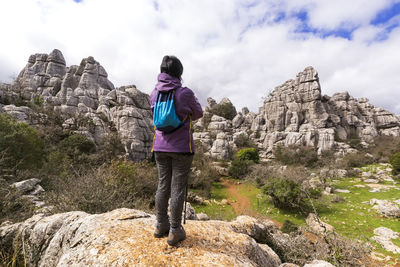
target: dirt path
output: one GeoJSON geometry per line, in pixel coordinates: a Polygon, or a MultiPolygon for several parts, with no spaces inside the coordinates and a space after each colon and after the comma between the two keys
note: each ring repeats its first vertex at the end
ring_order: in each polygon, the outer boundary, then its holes
{"type": "Polygon", "coordinates": [[[239,192],[241,188],[247,185],[240,183],[222,177],[221,182],[226,188],[228,196],[228,201],[234,210],[236,216],[246,215],[257,218],[262,218],[270,220],[276,223],[280,229],[281,225],[283,224],[264,215],[252,210],[251,205],[251,201],[249,197],[244,196],[239,192]]]}
{"type": "Polygon", "coordinates": [[[251,202],[249,198],[244,196],[239,193],[239,187],[243,186],[244,185],[237,182],[223,178],[222,183],[226,188],[228,195],[228,200],[234,211],[237,216],[242,215],[247,215],[255,217],[257,214],[253,211],[251,209],[251,202]]]}

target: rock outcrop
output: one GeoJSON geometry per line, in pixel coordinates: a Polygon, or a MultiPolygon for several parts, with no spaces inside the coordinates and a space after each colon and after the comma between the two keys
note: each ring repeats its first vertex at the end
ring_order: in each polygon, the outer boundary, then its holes
{"type": "MultiPolygon", "coordinates": [[[[274,89],[268,96],[257,114],[250,112],[245,108],[234,117],[233,121],[212,117],[210,124],[198,123],[199,129],[196,138],[210,146],[210,153],[220,158],[227,158],[227,154],[222,152],[229,143],[231,150],[235,149],[234,136],[243,133],[256,143],[260,150],[261,157],[267,158],[273,156],[273,152],[277,145],[288,146],[292,145],[305,146],[311,146],[317,149],[319,153],[330,150],[335,152],[339,155],[356,151],[343,141],[347,139],[359,138],[362,142],[369,142],[375,137],[381,135],[400,136],[400,121],[399,117],[381,108],[375,107],[365,98],[354,99],[348,92],[337,93],[332,96],[322,95],[317,71],[311,67],[307,67],[304,71],[300,72],[294,80],[289,80],[274,89]],[[208,133],[217,132],[224,132],[224,143],[217,138],[211,145],[208,138],[203,138],[208,133]]],[[[215,100],[209,100],[209,107],[205,108],[206,112],[212,109],[212,105],[217,105],[215,100]]]]}
{"type": "MultiPolygon", "coordinates": [[[[322,95],[317,71],[311,67],[307,67],[293,80],[289,80],[277,87],[268,95],[258,113],[251,112],[245,107],[238,113],[228,98],[223,98],[219,104],[212,98],[208,98],[208,106],[204,108],[204,117],[193,124],[195,139],[201,142],[209,155],[221,159],[230,159],[237,148],[245,140],[259,147],[261,158],[270,158],[278,145],[288,146],[292,145],[311,146],[321,153],[332,149],[339,155],[356,151],[343,140],[357,138],[366,143],[380,135],[400,136],[400,117],[374,106],[365,98],[356,99],[347,92],[337,93],[332,96],[322,95]]],[[[134,85],[117,88],[108,80],[107,71],[92,57],[84,58],[79,66],[75,65],[68,67],[62,54],[58,49],[48,54],[37,54],[30,56],[27,64],[12,85],[0,84],[0,112],[7,112],[19,120],[35,124],[35,117],[28,107],[15,106],[6,104],[30,101],[51,107],[63,117],[65,128],[85,135],[99,144],[113,130],[117,131],[125,147],[126,153],[131,159],[140,160],[149,156],[153,137],[153,127],[148,94],[141,93],[134,85]],[[76,123],[83,118],[87,119],[87,126],[76,123]]]]}
{"type": "MultiPolygon", "coordinates": [[[[56,49],[49,54],[35,54],[29,57],[28,63],[11,86],[2,85],[2,94],[0,98],[1,103],[13,103],[28,101],[54,109],[64,120],[63,127],[74,132],[84,135],[99,144],[113,131],[117,131],[121,139],[129,158],[136,160],[146,159],[150,155],[153,133],[153,127],[150,108],[149,96],[138,90],[134,85],[117,88],[107,79],[108,75],[104,68],[92,56],[82,60],[79,66],[75,65],[67,67],[62,52],[56,49]],[[78,122],[87,121],[84,125],[78,122]]],[[[27,107],[16,107],[12,105],[5,105],[1,109],[20,121],[36,124],[30,117],[35,117],[32,110],[27,107]]]]}
{"type": "Polygon", "coordinates": [[[160,266],[192,266],[200,264],[206,266],[265,266],[278,267],[281,263],[280,259],[272,249],[266,245],[257,243],[250,235],[257,235],[257,229],[264,226],[260,221],[258,226],[246,219],[243,223],[240,217],[235,221],[231,222],[215,221],[188,221],[185,227],[188,238],[177,247],[171,247],[166,244],[166,238],[158,239],[153,237],[155,220],[154,216],[138,210],[119,209],[107,213],[92,215],[82,212],[71,212],[53,215],[48,217],[38,214],[24,222],[11,225],[7,225],[0,228],[0,245],[4,247],[11,247],[12,242],[16,246],[22,246],[22,241],[27,259],[30,264],[40,266],[160,266]]]}
{"type": "Polygon", "coordinates": [[[376,241],[382,245],[385,250],[390,251],[396,254],[400,254],[400,247],[395,245],[392,241],[392,239],[399,239],[400,236],[399,233],[395,232],[392,230],[388,228],[384,227],[379,227],[375,229],[374,228],[374,232],[375,236],[371,238],[376,241]]]}

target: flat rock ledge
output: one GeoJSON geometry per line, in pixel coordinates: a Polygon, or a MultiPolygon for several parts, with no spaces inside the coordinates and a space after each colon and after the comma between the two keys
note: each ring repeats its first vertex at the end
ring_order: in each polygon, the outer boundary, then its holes
{"type": "MultiPolygon", "coordinates": [[[[78,211],[45,216],[39,213],[24,222],[0,227],[0,245],[4,247],[11,247],[24,242],[24,247],[29,264],[33,266],[175,266],[265,266],[278,267],[282,262],[273,250],[266,245],[258,243],[249,235],[264,222],[245,216],[240,216],[234,222],[214,221],[187,221],[185,227],[188,238],[176,247],[170,247],[166,242],[166,238],[157,239],[153,237],[155,216],[138,210],[122,208],[106,213],[93,215],[78,211]]],[[[271,222],[265,221],[266,226],[271,222]]]]}

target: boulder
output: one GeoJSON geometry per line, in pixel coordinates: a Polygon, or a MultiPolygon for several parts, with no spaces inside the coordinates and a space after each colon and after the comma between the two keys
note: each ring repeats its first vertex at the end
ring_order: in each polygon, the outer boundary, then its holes
{"type": "Polygon", "coordinates": [[[28,264],[34,264],[38,266],[154,266],[158,265],[175,266],[190,266],[200,264],[207,266],[279,266],[281,261],[274,251],[266,245],[258,243],[242,229],[253,229],[251,225],[242,226],[240,221],[229,222],[217,221],[188,221],[184,226],[188,237],[176,247],[167,246],[165,238],[158,239],[153,236],[155,221],[155,216],[138,210],[124,209],[118,209],[104,214],[89,214],[78,211],[46,216],[39,214],[23,222],[0,227],[0,246],[5,247],[11,246],[14,241],[24,239],[24,251],[28,264]],[[38,244],[41,244],[41,249],[37,249],[38,244]]]}
{"type": "Polygon", "coordinates": [[[39,184],[41,181],[41,180],[36,178],[32,178],[30,179],[18,182],[11,184],[12,185],[10,186],[15,188],[22,193],[26,193],[35,192],[36,195],[37,193],[37,191],[41,188],[39,184]],[[37,188],[40,187],[39,189],[37,188]]]}
{"type": "Polygon", "coordinates": [[[375,209],[384,216],[386,217],[393,218],[400,218],[400,209],[398,205],[387,200],[385,200],[371,199],[370,202],[371,205],[375,205],[372,207],[375,209]]]}
{"type": "Polygon", "coordinates": [[[324,222],[318,217],[314,213],[310,213],[306,219],[306,223],[310,232],[320,235],[326,235],[329,233],[333,233],[334,231],[334,227],[324,222]]]}
{"type": "Polygon", "coordinates": [[[374,232],[375,236],[371,238],[376,241],[382,245],[384,249],[393,253],[398,254],[400,253],[400,247],[395,245],[392,241],[392,239],[398,239],[399,237],[399,233],[395,232],[392,230],[388,228],[384,227],[379,227],[375,229],[374,228],[374,232]]]}

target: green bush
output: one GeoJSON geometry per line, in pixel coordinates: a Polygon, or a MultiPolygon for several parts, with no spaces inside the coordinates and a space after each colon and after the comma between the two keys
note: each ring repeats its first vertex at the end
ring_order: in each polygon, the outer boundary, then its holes
{"type": "Polygon", "coordinates": [[[13,171],[34,168],[38,168],[42,165],[44,158],[44,143],[39,136],[36,130],[25,123],[21,123],[16,121],[6,114],[0,114],[0,151],[4,152],[3,159],[0,167],[0,172],[8,169],[13,171]]]}
{"type": "Polygon", "coordinates": [[[95,148],[95,144],[86,137],[82,135],[77,134],[73,134],[60,142],[60,147],[64,149],[70,155],[74,155],[82,153],[88,153],[93,152],[95,148]]]}
{"type": "Polygon", "coordinates": [[[239,150],[236,155],[236,157],[240,160],[250,160],[256,163],[260,162],[259,161],[259,156],[258,152],[256,148],[246,148],[239,150]]]}
{"type": "Polygon", "coordinates": [[[232,120],[237,114],[236,108],[234,107],[232,103],[228,102],[226,102],[224,103],[215,105],[211,110],[211,113],[225,118],[226,119],[232,120]]]}
{"type": "Polygon", "coordinates": [[[374,162],[374,161],[373,157],[368,156],[365,152],[358,152],[354,153],[351,153],[347,154],[340,160],[339,165],[341,165],[341,167],[348,168],[346,169],[357,167],[362,167],[368,164],[370,164],[374,162]]]}
{"type": "Polygon", "coordinates": [[[258,163],[259,159],[259,157],[257,149],[253,148],[246,148],[238,151],[235,156],[231,163],[231,164],[228,170],[229,175],[235,178],[240,179],[244,177],[249,172],[250,168],[250,166],[254,163],[258,163]]]}
{"type": "Polygon", "coordinates": [[[244,134],[239,134],[235,140],[235,143],[238,148],[253,147],[255,146],[254,142],[246,135],[244,134]]]}
{"type": "Polygon", "coordinates": [[[286,147],[278,145],[275,150],[274,154],[276,160],[286,165],[302,165],[308,167],[315,167],[318,163],[318,155],[313,147],[305,146],[292,146],[286,147]]]}
{"type": "Polygon", "coordinates": [[[249,172],[250,168],[251,164],[252,166],[253,161],[249,160],[242,160],[238,158],[234,158],[231,163],[231,165],[228,170],[229,175],[233,177],[239,179],[241,179],[249,172]]]}
{"type": "Polygon", "coordinates": [[[390,157],[390,163],[392,166],[392,172],[395,176],[396,175],[400,173],[400,152],[398,152],[394,154],[390,157]]]}
{"type": "Polygon", "coordinates": [[[211,196],[212,183],[217,181],[219,179],[219,175],[217,171],[212,164],[212,159],[204,154],[208,149],[202,145],[200,141],[196,140],[195,142],[196,148],[196,153],[195,153],[192,165],[193,170],[190,174],[188,182],[189,189],[194,189],[198,195],[201,195],[207,198],[211,196]]]}
{"type": "Polygon", "coordinates": [[[290,234],[288,233],[296,232],[299,228],[296,224],[291,221],[287,219],[285,219],[282,226],[280,230],[285,233],[286,233],[290,234]]]}
{"type": "Polygon", "coordinates": [[[321,196],[321,192],[319,189],[307,188],[302,188],[302,184],[298,181],[292,180],[286,177],[280,177],[278,178],[274,178],[267,180],[263,189],[263,193],[271,197],[272,202],[274,206],[281,209],[292,210],[299,210],[304,213],[306,213],[310,210],[311,206],[310,198],[316,199],[321,196]]]}
{"type": "Polygon", "coordinates": [[[355,149],[359,149],[358,150],[363,148],[363,144],[362,146],[361,141],[359,138],[355,138],[353,139],[349,139],[346,141],[350,146],[351,147],[355,149]]]}

